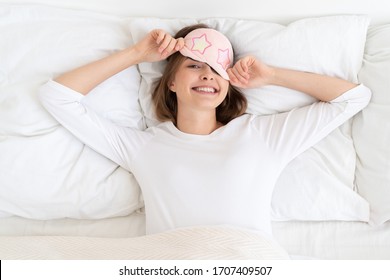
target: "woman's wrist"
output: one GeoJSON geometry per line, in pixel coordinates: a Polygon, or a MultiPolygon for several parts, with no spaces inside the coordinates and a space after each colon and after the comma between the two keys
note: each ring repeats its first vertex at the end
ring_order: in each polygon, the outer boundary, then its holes
{"type": "Polygon", "coordinates": [[[275,67],[267,65],[267,79],[265,80],[265,84],[268,85],[278,85],[278,83],[280,83],[279,79],[279,75],[280,75],[277,67],[275,67]]]}
{"type": "Polygon", "coordinates": [[[280,86],[289,88],[292,86],[291,83],[291,75],[294,75],[293,70],[286,69],[277,67],[270,67],[268,83],[268,85],[280,86]]]}
{"type": "Polygon", "coordinates": [[[140,50],[135,46],[137,45],[133,45],[123,50],[126,56],[125,56],[127,61],[128,61],[129,66],[134,65],[144,62],[144,60],[142,57],[142,50],[140,50]]]}
{"type": "Polygon", "coordinates": [[[121,58],[122,62],[124,63],[124,67],[127,68],[129,67],[137,64],[143,62],[139,51],[138,52],[134,46],[131,46],[119,51],[121,58]]]}

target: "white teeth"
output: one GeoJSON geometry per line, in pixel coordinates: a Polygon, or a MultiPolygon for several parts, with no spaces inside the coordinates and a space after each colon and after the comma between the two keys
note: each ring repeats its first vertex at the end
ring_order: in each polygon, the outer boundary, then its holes
{"type": "Polygon", "coordinates": [[[197,91],[202,92],[215,93],[216,90],[214,88],[208,87],[195,87],[197,88],[193,88],[197,91]]]}

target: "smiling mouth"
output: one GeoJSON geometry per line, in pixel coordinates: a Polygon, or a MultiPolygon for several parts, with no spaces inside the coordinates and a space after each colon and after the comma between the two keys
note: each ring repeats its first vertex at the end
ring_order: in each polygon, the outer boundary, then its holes
{"type": "Polygon", "coordinates": [[[217,90],[215,88],[211,87],[193,87],[195,88],[191,88],[195,91],[202,94],[213,94],[217,93],[217,90]]]}

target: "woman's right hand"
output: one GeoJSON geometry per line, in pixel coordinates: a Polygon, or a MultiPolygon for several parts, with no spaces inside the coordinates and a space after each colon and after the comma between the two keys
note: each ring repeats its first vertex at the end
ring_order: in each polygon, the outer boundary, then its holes
{"type": "Polygon", "coordinates": [[[175,39],[169,34],[163,30],[159,29],[156,29],[151,31],[142,39],[133,46],[138,56],[139,54],[138,61],[141,62],[154,62],[166,59],[168,57],[174,53],[180,50],[184,47],[184,39],[182,38],[175,39]]]}

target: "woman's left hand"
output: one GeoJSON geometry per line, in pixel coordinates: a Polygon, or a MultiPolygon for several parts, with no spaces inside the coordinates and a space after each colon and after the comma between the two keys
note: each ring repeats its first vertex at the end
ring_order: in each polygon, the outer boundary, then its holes
{"type": "Polygon", "coordinates": [[[256,88],[264,86],[271,83],[270,82],[274,76],[274,72],[273,68],[263,63],[254,57],[252,56],[247,56],[237,61],[233,67],[227,70],[229,77],[231,85],[241,88],[256,88]]]}

